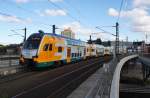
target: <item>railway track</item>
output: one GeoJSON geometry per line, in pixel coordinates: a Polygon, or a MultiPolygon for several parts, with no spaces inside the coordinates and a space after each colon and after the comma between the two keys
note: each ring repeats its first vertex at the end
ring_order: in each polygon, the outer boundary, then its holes
{"type": "Polygon", "coordinates": [[[62,97],[60,98],[65,98],[67,94],[70,93],[71,89],[72,87],[72,89],[76,87],[75,84],[78,85],[77,84],[79,85],[81,83],[78,81],[76,84],[75,81],[75,80],[80,80],[82,76],[84,78],[83,76],[88,74],[86,73],[89,73],[89,69],[91,73],[91,70],[93,70],[93,68],[90,69],[91,65],[92,66],[99,63],[101,62],[98,60],[91,64],[87,64],[87,65],[80,68],[78,68],[75,70],[73,70],[67,73],[63,74],[62,75],[51,80],[45,82],[33,88],[26,91],[20,93],[13,97],[11,98],[58,98],[62,97]],[[69,87],[69,92],[67,90],[69,87]],[[72,85],[70,84],[74,84],[74,86],[72,85]]]}
{"type": "MultiPolygon", "coordinates": [[[[4,76],[0,76],[0,84],[4,83],[18,79],[29,76],[29,75],[33,75],[38,73],[41,71],[34,71],[31,69],[26,68],[28,67],[21,67],[21,69],[20,67],[21,71],[14,74],[12,74],[4,76]]],[[[61,67],[63,66],[57,66],[53,68],[61,67]]],[[[48,69],[42,71],[44,71],[50,70],[50,69],[49,67],[48,69]]],[[[53,69],[52,67],[51,69],[53,69]]],[[[78,62],[77,61],[77,63],[78,63],[78,62]]]]}
{"type": "Polygon", "coordinates": [[[133,93],[146,93],[150,94],[150,87],[130,87],[128,88],[124,88],[120,89],[120,92],[124,92],[133,93]]]}
{"type": "Polygon", "coordinates": [[[33,75],[31,74],[30,76],[30,74],[24,77],[16,79],[12,81],[6,83],[0,84],[0,97],[3,96],[7,96],[3,98],[66,98],[64,97],[60,97],[61,92],[63,92],[63,94],[61,94],[65,96],[69,93],[75,88],[83,81],[92,73],[96,71],[100,66],[99,67],[100,62],[102,66],[103,60],[102,56],[101,58],[96,58],[84,61],[78,62],[74,64],[71,64],[57,68],[56,68],[52,70],[47,70],[43,72],[39,72],[33,75]],[[59,95],[58,97],[55,95],[59,95]],[[69,91],[68,89],[69,87],[69,91]],[[66,89],[68,90],[65,90],[66,89]]]}

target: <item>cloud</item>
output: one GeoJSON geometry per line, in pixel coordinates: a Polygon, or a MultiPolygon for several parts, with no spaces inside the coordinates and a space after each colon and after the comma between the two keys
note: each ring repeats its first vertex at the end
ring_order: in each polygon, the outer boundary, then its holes
{"type": "Polygon", "coordinates": [[[31,0],[15,0],[16,3],[27,3],[31,0]]]}
{"type": "Polygon", "coordinates": [[[64,0],[50,0],[48,1],[55,2],[62,2],[64,0]]]}
{"type": "MultiPolygon", "coordinates": [[[[149,12],[147,8],[148,5],[150,5],[149,2],[150,4],[150,0],[134,0],[133,2],[133,6],[137,6],[129,10],[126,10],[122,11],[120,17],[128,20],[128,23],[130,23],[130,28],[128,28],[134,32],[145,32],[143,33],[148,32],[150,32],[150,17],[149,12]]],[[[118,15],[113,13],[118,13],[118,11],[116,9],[112,8],[110,8],[109,10],[108,8],[108,15],[115,17],[119,16],[118,15]],[[111,12],[110,9],[112,10],[111,12]]]]}
{"type": "MultiPolygon", "coordinates": [[[[42,2],[44,2],[46,0],[15,0],[13,1],[19,4],[27,3],[32,2],[39,2],[37,3],[42,2]]],[[[51,2],[61,2],[63,0],[51,0],[51,2]]]]}
{"type": "Polygon", "coordinates": [[[72,31],[76,33],[75,34],[76,39],[80,39],[85,41],[89,40],[89,36],[92,35],[92,39],[101,38],[103,40],[115,40],[115,37],[112,36],[104,33],[99,32],[95,29],[90,28],[82,26],[79,22],[75,21],[74,22],[68,23],[65,24],[60,27],[65,29],[66,28],[71,28],[72,31]]]}
{"type": "Polygon", "coordinates": [[[31,23],[33,21],[29,18],[28,18],[24,20],[19,18],[15,16],[10,16],[0,15],[0,21],[5,22],[9,22],[22,24],[31,23]]]}
{"type": "Polygon", "coordinates": [[[40,16],[66,16],[67,15],[66,11],[58,9],[59,10],[51,9],[47,9],[42,13],[40,13],[40,16]]]}
{"type": "MultiPolygon", "coordinates": [[[[45,0],[13,0],[17,3],[24,3],[35,2],[39,2],[39,1],[43,2],[45,0]]],[[[63,2],[63,0],[47,0],[54,3],[57,2],[63,2]]]]}
{"type": "Polygon", "coordinates": [[[81,39],[87,41],[88,40],[90,35],[91,35],[92,30],[88,28],[83,27],[79,22],[75,21],[74,22],[68,23],[65,24],[61,26],[62,28],[66,29],[67,28],[71,28],[72,31],[75,32],[76,39],[81,39]],[[84,36],[84,37],[83,38],[83,36],[84,36]]]}
{"type": "Polygon", "coordinates": [[[150,0],[133,0],[133,6],[135,7],[146,6],[150,5],[150,0]]]}
{"type": "Polygon", "coordinates": [[[118,11],[113,8],[109,8],[108,13],[108,15],[113,16],[115,17],[119,15],[118,11]]]}
{"type": "MultiPolygon", "coordinates": [[[[122,11],[120,16],[122,17],[131,18],[138,16],[139,17],[143,16],[148,15],[148,12],[144,10],[146,9],[137,8],[133,8],[135,9],[124,11],[122,11]]],[[[118,17],[119,13],[116,9],[112,8],[111,8],[108,10],[108,14],[109,16],[113,16],[118,17]],[[111,10],[112,10],[112,11],[111,12],[111,10]]]]}

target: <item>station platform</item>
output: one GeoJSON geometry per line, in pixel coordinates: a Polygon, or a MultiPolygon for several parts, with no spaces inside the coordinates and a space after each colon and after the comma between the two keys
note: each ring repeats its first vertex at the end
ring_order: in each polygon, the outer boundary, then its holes
{"type": "Polygon", "coordinates": [[[96,95],[96,93],[99,93],[98,90],[99,89],[103,87],[99,87],[104,85],[98,85],[103,82],[100,81],[103,80],[104,80],[105,75],[107,72],[109,68],[109,63],[106,64],[103,64],[103,67],[100,68],[93,74],[87,79],[77,88],[66,98],[90,98],[91,95],[96,95]]]}

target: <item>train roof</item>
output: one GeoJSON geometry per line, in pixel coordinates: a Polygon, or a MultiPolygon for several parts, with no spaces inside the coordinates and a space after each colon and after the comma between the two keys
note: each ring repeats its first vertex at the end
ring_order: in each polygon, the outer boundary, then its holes
{"type": "Polygon", "coordinates": [[[69,37],[65,37],[65,36],[51,33],[33,33],[32,35],[36,34],[40,34],[41,36],[48,35],[57,37],[64,38],[66,39],[68,44],[73,45],[78,45],[85,46],[86,44],[86,42],[84,41],[79,40],[70,38],[69,37]]]}
{"type": "Polygon", "coordinates": [[[49,35],[58,37],[65,38],[66,39],[68,44],[71,45],[76,45],[85,46],[86,42],[80,40],[74,39],[67,37],[66,37],[62,35],[55,34],[51,33],[45,33],[45,35],[49,35]]]}
{"type": "MultiPolygon", "coordinates": [[[[78,40],[80,39],[75,39],[67,37],[62,35],[50,33],[44,33],[45,35],[49,35],[53,36],[60,37],[67,39],[78,41],[84,42],[85,41],[78,40]]],[[[85,43],[86,43],[87,42],[85,42],[85,43]]]]}

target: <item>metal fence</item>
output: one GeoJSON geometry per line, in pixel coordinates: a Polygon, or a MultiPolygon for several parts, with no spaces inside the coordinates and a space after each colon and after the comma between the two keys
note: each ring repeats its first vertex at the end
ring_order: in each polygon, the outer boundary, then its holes
{"type": "Polygon", "coordinates": [[[110,93],[111,85],[112,80],[114,71],[116,66],[118,62],[116,58],[113,59],[113,60],[106,64],[104,64],[102,69],[101,70],[101,75],[98,77],[100,77],[98,81],[94,82],[96,83],[93,87],[89,92],[86,97],[87,98],[109,98],[110,93]]]}
{"type": "Polygon", "coordinates": [[[114,70],[114,74],[112,80],[111,89],[109,98],[119,98],[119,87],[120,75],[121,69],[126,62],[130,60],[138,57],[138,55],[132,55],[130,56],[124,57],[124,58],[120,60],[120,61],[116,66],[114,70]]]}
{"type": "Polygon", "coordinates": [[[127,56],[131,55],[133,54],[125,54],[123,55],[119,55],[116,57],[114,56],[113,60],[112,60],[108,63],[103,65],[103,67],[101,71],[101,75],[98,77],[100,77],[99,80],[94,83],[96,83],[87,95],[86,98],[110,98],[110,94],[112,82],[114,73],[116,69],[116,67],[118,63],[118,61],[119,63],[121,59],[127,56]]]}
{"type": "Polygon", "coordinates": [[[0,68],[5,67],[9,67],[19,65],[19,55],[9,54],[5,54],[7,55],[0,55],[0,68]]]}

